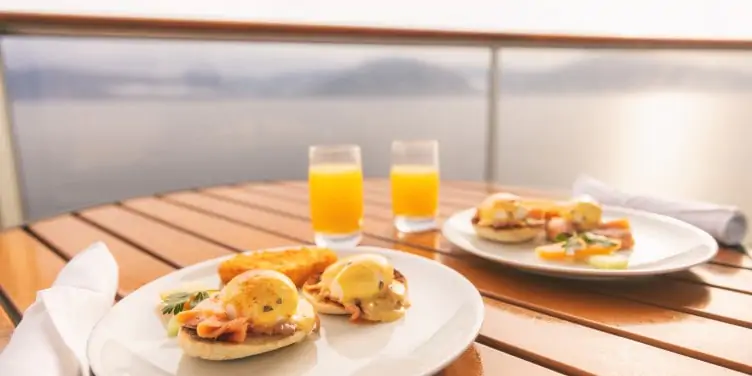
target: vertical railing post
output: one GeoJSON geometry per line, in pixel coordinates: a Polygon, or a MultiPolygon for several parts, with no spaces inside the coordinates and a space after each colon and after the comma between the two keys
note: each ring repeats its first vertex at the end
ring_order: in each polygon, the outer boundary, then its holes
{"type": "Polygon", "coordinates": [[[2,45],[0,42],[0,228],[4,228],[18,225],[23,222],[23,214],[20,191],[18,172],[16,164],[15,153],[13,142],[13,134],[11,124],[11,114],[10,101],[7,92],[7,83],[5,73],[5,66],[3,56],[2,45]]]}
{"type": "Polygon", "coordinates": [[[494,46],[490,48],[490,52],[487,91],[487,121],[486,144],[485,179],[486,183],[492,183],[496,182],[497,175],[498,147],[498,122],[499,90],[500,86],[499,79],[500,72],[499,67],[499,48],[494,46]]]}

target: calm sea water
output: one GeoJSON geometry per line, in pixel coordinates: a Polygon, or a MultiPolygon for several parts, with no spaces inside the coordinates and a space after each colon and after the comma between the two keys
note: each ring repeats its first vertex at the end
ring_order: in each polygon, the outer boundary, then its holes
{"type": "MultiPolygon", "coordinates": [[[[368,176],[386,176],[389,163],[389,145],[392,139],[433,138],[440,140],[442,175],[449,179],[482,179],[485,166],[486,108],[482,98],[378,99],[348,99],[265,101],[252,100],[192,101],[79,101],[17,102],[14,107],[15,126],[28,214],[33,219],[100,203],[167,190],[250,180],[306,178],[307,145],[323,143],[358,143],[363,149],[364,169],[368,176]]],[[[679,198],[699,199],[738,205],[752,213],[752,181],[747,164],[752,162],[752,153],[747,146],[752,138],[752,107],[746,96],[649,93],[629,95],[592,96],[582,95],[511,97],[501,98],[497,179],[506,184],[566,188],[579,173],[587,173],[625,189],[679,198]]]]}
{"type": "Polygon", "coordinates": [[[282,179],[306,179],[309,144],[355,143],[362,146],[364,173],[370,176],[387,176],[390,160],[390,144],[393,139],[435,138],[441,141],[441,164],[446,177],[458,179],[482,179],[485,156],[485,105],[481,98],[467,99],[432,99],[358,100],[212,101],[99,101],[33,102],[19,103],[14,106],[15,124],[28,214],[35,219],[85,206],[156,192],[251,180],[282,179]]]}

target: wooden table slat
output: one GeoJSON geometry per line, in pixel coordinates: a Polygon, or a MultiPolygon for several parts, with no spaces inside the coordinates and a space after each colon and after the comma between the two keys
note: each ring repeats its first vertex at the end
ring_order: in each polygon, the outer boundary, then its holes
{"type": "MultiPolygon", "coordinates": [[[[458,372],[454,373],[450,372],[445,373],[445,376],[449,376],[494,375],[500,375],[504,374],[513,375],[538,376],[549,376],[558,375],[559,373],[542,367],[534,363],[523,360],[482,344],[476,344],[477,354],[480,360],[479,362],[482,366],[482,372],[472,373],[473,368],[469,367],[458,367],[458,372]]],[[[451,369],[445,371],[451,371],[451,369]]]]}
{"type": "MultiPolygon", "coordinates": [[[[295,213],[302,218],[308,219],[308,210],[301,211],[300,205],[303,204],[307,209],[308,198],[307,194],[300,193],[296,187],[282,187],[270,192],[267,187],[257,186],[253,186],[239,191],[241,195],[248,196],[242,199],[246,204],[253,205],[265,201],[259,197],[265,197],[274,199],[274,205],[264,205],[268,209],[272,208],[275,210],[289,214],[295,213]]],[[[386,210],[384,206],[379,204],[369,201],[364,202],[364,215],[366,218],[388,222],[392,220],[391,210],[386,210]]],[[[209,194],[219,193],[225,196],[238,192],[235,188],[225,187],[217,187],[203,191],[209,194]]]]}
{"type": "Polygon", "coordinates": [[[7,313],[0,307],[0,353],[2,351],[9,341],[15,327],[12,321],[7,313]]]}
{"type": "Polygon", "coordinates": [[[749,254],[736,250],[735,251],[721,252],[712,260],[718,264],[744,268],[752,270],[752,258],[749,254]]]}
{"type": "Polygon", "coordinates": [[[120,206],[105,206],[84,211],[80,213],[81,216],[118,235],[127,238],[134,243],[147,250],[162,257],[178,267],[184,267],[208,259],[224,256],[233,253],[231,249],[216,244],[196,237],[162,223],[152,220],[120,206]]]}
{"type": "Polygon", "coordinates": [[[472,345],[457,359],[440,373],[439,376],[461,376],[504,375],[547,376],[560,375],[559,373],[542,367],[535,364],[510,355],[476,342],[472,345]]]}
{"type": "MultiPolygon", "coordinates": [[[[700,357],[722,364],[752,371],[752,354],[740,348],[728,348],[729,344],[707,339],[707,333],[716,333],[716,338],[725,338],[729,341],[737,341],[744,342],[744,338],[752,334],[748,329],[701,317],[664,309],[630,300],[624,300],[602,294],[595,294],[584,289],[578,289],[570,284],[512,272],[502,272],[502,268],[483,262],[481,268],[474,268],[462,271],[474,282],[478,282],[466,273],[483,273],[478,275],[488,279],[483,288],[495,290],[495,294],[526,303],[556,315],[588,325],[686,354],[700,357]],[[630,315],[630,323],[651,323],[655,325],[627,325],[615,319],[630,315]],[[572,304],[573,300],[581,304],[572,304]]],[[[202,200],[210,204],[202,208],[208,211],[215,210],[220,214],[218,208],[221,200],[212,200],[207,196],[202,200]]],[[[290,203],[292,200],[272,199],[268,197],[256,203],[274,207],[278,201],[290,203]]],[[[306,208],[302,203],[296,215],[301,218],[306,208]]],[[[688,288],[708,289],[702,285],[686,284],[688,288]]],[[[214,189],[208,191],[214,194],[222,191],[214,189]]],[[[196,193],[180,193],[185,197],[196,193]]],[[[221,211],[225,215],[232,215],[231,212],[221,211]]],[[[248,212],[245,218],[253,217],[248,212]]],[[[364,225],[368,231],[368,220],[364,225]]],[[[246,210],[255,210],[247,206],[246,210]]]]}
{"type": "MultiPolygon", "coordinates": [[[[194,192],[184,192],[165,196],[165,198],[171,202],[178,203],[192,209],[224,216],[233,220],[247,225],[258,226],[264,230],[279,233],[284,232],[287,236],[292,236],[303,241],[311,242],[313,239],[313,231],[309,222],[296,217],[292,220],[285,220],[285,215],[263,209],[244,206],[234,202],[224,200],[194,192]],[[281,223],[285,225],[278,225],[281,223]]],[[[301,204],[296,204],[290,201],[285,201],[297,208],[301,204]]]]}
{"type": "Polygon", "coordinates": [[[71,258],[97,241],[102,241],[107,245],[119,266],[119,293],[124,296],[137,289],[141,286],[172,271],[172,267],[163,261],[159,260],[117,237],[81,220],[70,215],[66,215],[34,223],[28,228],[67,257],[71,258]]]}
{"type": "MultiPolygon", "coordinates": [[[[605,359],[601,362],[593,362],[589,354],[584,354],[578,349],[570,346],[566,352],[554,346],[549,346],[549,337],[551,328],[537,329],[541,325],[535,318],[546,317],[547,322],[555,322],[557,326],[570,326],[578,328],[566,333],[571,338],[591,338],[602,346],[611,346],[620,353],[637,354],[644,359],[650,359],[650,362],[644,362],[644,372],[657,369],[685,369],[695,369],[700,366],[707,374],[724,374],[725,370],[716,366],[627,339],[575,324],[505,303],[498,302],[487,308],[487,321],[492,322],[512,320],[519,317],[520,322],[514,321],[510,327],[518,328],[515,333],[507,328],[499,329],[484,328],[481,333],[496,343],[507,343],[507,348],[520,352],[526,355],[537,354],[536,362],[564,371],[583,370],[590,373],[601,374],[614,374],[619,368],[614,366],[611,360],[605,359]],[[532,339],[532,343],[521,343],[532,339]]],[[[304,235],[295,231],[303,231],[310,234],[310,226],[305,222],[273,213],[251,208],[258,214],[254,218],[260,223],[272,224],[284,228],[293,236],[304,235]]],[[[235,207],[237,213],[247,209],[231,203],[221,204],[197,193],[185,192],[166,196],[169,200],[184,203],[197,203],[190,198],[199,200],[206,199],[213,205],[205,207],[219,212],[235,207]]],[[[170,217],[191,209],[174,205],[161,205],[161,214],[167,217],[168,208],[174,212],[170,217]]],[[[417,249],[408,250],[427,257],[438,257],[434,252],[417,249]]],[[[232,238],[238,232],[218,230],[227,237],[227,243],[236,243],[232,238]]],[[[387,245],[370,239],[363,244],[387,245]]],[[[213,221],[213,216],[205,215],[205,221],[209,222],[213,221]]],[[[185,229],[191,232],[202,227],[198,226],[185,229]]],[[[140,209],[151,207],[153,205],[143,205],[140,209]]],[[[177,251],[179,244],[175,244],[173,251],[177,251]]],[[[633,358],[624,358],[625,363],[633,358]]],[[[293,244],[289,240],[285,244],[293,244]]],[[[398,245],[388,244],[393,247],[398,245]]],[[[269,245],[277,246],[282,244],[269,245]]]]}
{"type": "Polygon", "coordinates": [[[199,234],[206,239],[221,243],[239,251],[260,247],[271,247],[284,242],[290,242],[286,238],[266,232],[252,229],[235,223],[224,218],[216,217],[210,217],[201,213],[183,208],[157,198],[142,198],[123,202],[124,206],[144,214],[186,229],[195,234],[199,234]]]}
{"type": "MultiPolygon", "coordinates": [[[[706,264],[692,268],[688,271],[678,273],[669,275],[669,277],[692,282],[705,284],[711,286],[719,287],[748,294],[752,294],[752,270],[741,268],[715,264],[706,264]]],[[[724,252],[730,252],[732,251],[721,250],[724,252]]]]}
{"type": "Polygon", "coordinates": [[[717,375],[742,374],[709,363],[656,348],[634,341],[570,323],[544,314],[539,314],[485,297],[486,314],[481,335],[492,338],[491,342],[499,344],[502,350],[515,353],[522,352],[536,362],[567,373],[579,373],[584,372],[596,375],[622,375],[624,370],[629,370],[629,374],[661,375],[680,374],[717,375]],[[506,345],[495,341],[499,338],[505,339],[513,334],[515,338],[517,348],[510,348],[506,345]],[[493,338],[486,333],[494,333],[493,338]],[[543,358],[544,354],[551,358],[543,358]]]}
{"type": "Polygon", "coordinates": [[[0,285],[10,302],[20,313],[27,309],[36,299],[36,291],[49,288],[64,265],[65,261],[44,245],[21,229],[14,229],[0,233],[0,285]]]}

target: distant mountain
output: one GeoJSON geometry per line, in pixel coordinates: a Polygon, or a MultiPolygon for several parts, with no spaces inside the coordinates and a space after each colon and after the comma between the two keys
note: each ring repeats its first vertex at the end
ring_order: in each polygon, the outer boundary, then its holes
{"type": "MultiPolygon", "coordinates": [[[[252,77],[239,75],[220,75],[209,67],[197,67],[178,76],[170,78],[98,73],[65,68],[39,68],[13,69],[8,71],[7,82],[11,96],[14,100],[56,98],[216,98],[220,97],[237,98],[299,98],[337,96],[387,96],[478,95],[483,92],[485,69],[468,67],[450,69],[413,59],[377,59],[349,69],[325,70],[303,70],[266,77],[252,77]]],[[[752,74],[733,69],[695,66],[642,57],[631,58],[604,56],[599,58],[583,59],[548,71],[502,70],[500,88],[502,92],[515,94],[576,93],[599,93],[655,90],[752,91],[752,74]]]]}
{"type": "Polygon", "coordinates": [[[332,75],[310,87],[307,94],[317,95],[442,95],[449,94],[454,95],[469,94],[475,92],[466,79],[456,72],[416,60],[400,59],[385,59],[366,63],[353,69],[342,71],[332,75]]]}
{"type": "Polygon", "coordinates": [[[114,86],[132,84],[145,84],[160,85],[161,81],[144,77],[120,75],[109,75],[86,72],[62,68],[33,68],[31,69],[24,69],[8,70],[6,81],[12,99],[30,99],[63,97],[86,98],[97,98],[109,95],[107,88],[114,86]]]}
{"type": "Polygon", "coordinates": [[[64,98],[101,98],[129,96],[134,97],[242,97],[289,98],[294,97],[360,95],[376,96],[381,95],[463,95],[477,93],[464,77],[456,72],[416,60],[404,59],[385,59],[372,61],[350,69],[305,71],[282,74],[264,78],[219,76],[208,70],[194,69],[176,78],[164,78],[136,77],[125,75],[94,73],[58,68],[10,70],[8,74],[11,97],[15,99],[64,98]]]}

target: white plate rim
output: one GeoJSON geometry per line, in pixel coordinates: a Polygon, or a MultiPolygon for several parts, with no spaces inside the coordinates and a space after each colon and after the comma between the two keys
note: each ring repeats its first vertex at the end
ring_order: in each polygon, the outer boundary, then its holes
{"type": "Polygon", "coordinates": [[[642,216],[690,230],[702,241],[699,245],[708,247],[709,250],[705,256],[670,267],[659,265],[647,268],[625,269],[594,269],[573,268],[553,263],[532,264],[503,257],[480,251],[473,247],[467,248],[463,247],[459,244],[458,239],[468,237],[463,232],[451,226],[452,220],[477,209],[471,207],[455,212],[442,224],[442,233],[444,237],[457,247],[477,256],[485,259],[526,271],[541,273],[551,276],[598,277],[622,278],[627,277],[642,277],[669,273],[681,271],[706,262],[714,258],[718,252],[719,247],[714,238],[707,232],[691,224],[672,217],[650,212],[618,206],[603,205],[604,213],[613,212],[619,212],[629,216],[642,216]]]}
{"type": "MultiPolygon", "coordinates": [[[[457,278],[459,283],[465,284],[474,294],[476,315],[473,327],[468,329],[461,342],[464,346],[458,346],[440,362],[439,362],[423,375],[430,375],[443,369],[457,359],[474,343],[480,332],[485,316],[485,304],[479,290],[464,276],[455,270],[439,262],[406,252],[382,247],[370,246],[358,246],[341,248],[329,247],[334,251],[354,252],[358,250],[364,253],[370,252],[388,255],[397,253],[402,257],[413,258],[419,262],[441,269],[457,278]]],[[[99,360],[93,360],[91,354],[92,339],[98,331],[102,330],[101,325],[110,314],[112,309],[126,301],[138,291],[167,279],[174,279],[184,274],[188,274],[192,272],[233,257],[237,254],[261,251],[281,251],[290,249],[311,248],[317,246],[306,244],[295,244],[288,246],[262,248],[255,250],[249,250],[207,260],[175,270],[143,285],[126,296],[113,305],[107,313],[101,317],[91,330],[86,342],[86,358],[89,364],[89,371],[95,376],[109,376],[104,374],[99,360]]]]}

